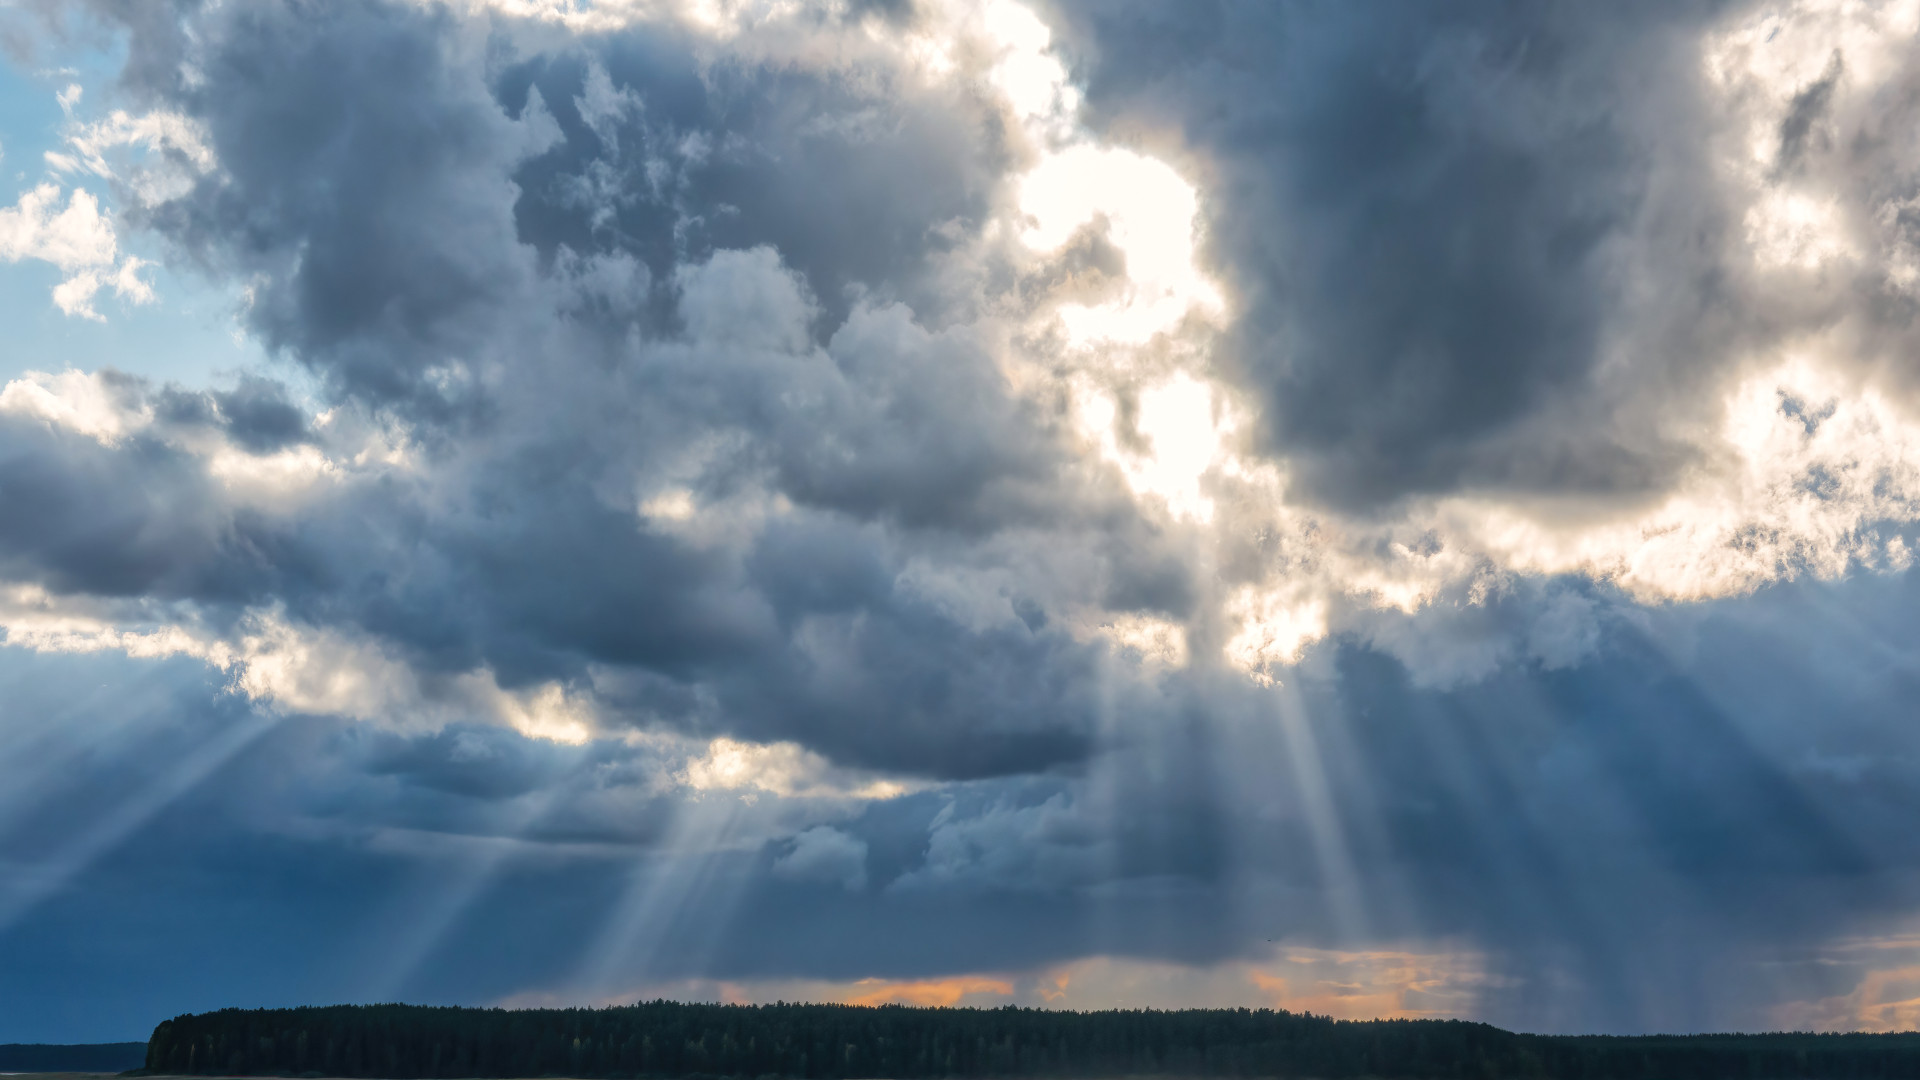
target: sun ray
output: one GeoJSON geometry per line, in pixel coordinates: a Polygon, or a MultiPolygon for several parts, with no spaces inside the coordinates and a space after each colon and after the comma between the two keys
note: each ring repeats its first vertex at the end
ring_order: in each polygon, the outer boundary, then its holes
{"type": "Polygon", "coordinates": [[[438,882],[423,906],[408,919],[398,942],[387,951],[378,970],[372,972],[365,983],[367,1000],[400,1000],[402,992],[486,891],[500,879],[516,852],[517,842],[539,827],[556,810],[565,789],[554,788],[526,798],[510,820],[493,835],[450,856],[455,864],[450,870],[434,874],[438,882]]]}
{"type": "Polygon", "coordinates": [[[737,900],[745,881],[726,865],[736,853],[727,850],[744,813],[740,798],[726,795],[695,795],[681,801],[672,825],[658,848],[635,857],[623,892],[584,957],[573,983],[592,1000],[614,1000],[622,993],[661,978],[659,965],[670,942],[680,944],[699,937],[709,944],[737,900]]]}
{"type": "Polygon", "coordinates": [[[1370,939],[1369,897],[1357,870],[1341,813],[1329,785],[1327,768],[1298,689],[1289,683],[1273,687],[1277,699],[1275,714],[1284,741],[1287,764],[1324,883],[1321,899],[1343,944],[1364,942],[1370,939]]]}
{"type": "Polygon", "coordinates": [[[274,728],[279,718],[257,709],[240,721],[230,724],[193,751],[183,763],[155,778],[75,839],[63,845],[57,857],[11,874],[0,892],[0,931],[5,931],[49,899],[171,805],[212,778],[218,770],[274,728]]]}

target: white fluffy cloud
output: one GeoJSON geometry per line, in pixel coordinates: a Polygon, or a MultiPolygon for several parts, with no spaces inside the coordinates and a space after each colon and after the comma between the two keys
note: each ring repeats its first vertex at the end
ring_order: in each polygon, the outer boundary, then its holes
{"type": "Polygon", "coordinates": [[[84,88],[71,83],[57,95],[68,121],[61,151],[47,151],[46,162],[62,180],[45,180],[23,193],[12,206],[0,209],[0,261],[38,260],[52,264],[67,276],[51,291],[55,305],[68,316],[102,320],[93,302],[103,289],[109,289],[126,302],[145,305],[156,300],[151,285],[140,277],[147,261],[122,253],[114,224],[94,192],[64,185],[76,173],[115,183],[138,206],[149,206],[183,195],[198,178],[214,171],[218,165],[198,124],[176,112],[158,111],[138,115],[115,109],[102,119],[89,123],[74,116],[84,88]],[[142,151],[138,160],[120,160],[130,148],[142,151]]]}
{"type": "Polygon", "coordinates": [[[144,263],[135,257],[120,258],[116,234],[94,195],[78,187],[66,192],[63,205],[61,186],[47,181],[22,194],[12,207],[0,208],[0,259],[11,262],[38,260],[52,264],[68,275],[53,291],[54,302],[65,314],[97,320],[101,317],[92,305],[101,288],[109,287],[129,302],[146,303],[154,299],[151,287],[137,276],[144,263]]]}

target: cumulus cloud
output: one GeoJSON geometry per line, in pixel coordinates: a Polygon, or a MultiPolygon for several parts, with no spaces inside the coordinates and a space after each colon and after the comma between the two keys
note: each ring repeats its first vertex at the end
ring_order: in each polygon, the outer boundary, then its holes
{"type": "Polygon", "coordinates": [[[204,663],[227,696],[332,741],[304,802],[271,828],[460,864],[436,932],[489,917],[487,884],[562,849],[606,926],[569,945],[590,957],[522,979],[595,995],[650,979],[829,977],[883,996],[996,994],[1041,970],[1135,986],[1140,965],[1233,965],[1236,993],[1423,1015],[1484,1009],[1529,1025],[1635,1027],[1669,1007],[1700,1023],[1775,1007],[1728,991],[1691,1006],[1681,961],[1736,971],[1770,933],[1813,944],[1822,896],[1871,923],[1913,855],[1871,808],[1911,778],[1835,766],[1902,743],[1875,712],[1824,727],[1719,701],[1752,672],[1713,651],[1744,633],[1715,614],[1903,578],[1920,509],[1910,364],[1918,171],[1900,131],[1913,28],[1904,8],[1849,13],[1830,5],[1399,9],[983,3],[667,5],[361,0],[94,11],[130,43],[113,110],[87,120],[79,97],[51,179],[0,212],[0,256],[54,263],[61,307],[89,317],[101,289],[150,300],[104,202],[180,266],[246,290],[241,322],[275,360],[205,388],[108,371],[23,374],[0,389],[0,619],[8,644],[77,663],[111,654],[204,663]],[[894,927],[886,948],[719,932],[724,918],[793,926],[787,910],[894,927]],[[951,941],[900,943],[951,904],[968,910],[951,941]],[[1272,937],[1302,949],[1253,978],[1272,937]],[[1679,958],[1638,991],[1625,966],[1679,958]]]}
{"type": "Polygon", "coordinates": [[[52,290],[55,304],[67,315],[99,320],[92,301],[102,287],[109,287],[132,303],[152,302],[152,289],[137,276],[144,262],[131,256],[121,260],[115,230],[101,212],[97,198],[82,189],[70,189],[63,209],[60,186],[48,181],[22,194],[13,206],[0,209],[0,258],[12,263],[31,258],[52,264],[68,276],[52,290]]]}
{"type": "Polygon", "coordinates": [[[84,87],[74,82],[55,95],[68,122],[61,150],[45,152],[45,160],[59,180],[48,179],[23,192],[14,205],[0,210],[0,260],[15,262],[30,259],[51,263],[67,276],[51,293],[56,306],[67,315],[102,321],[93,300],[105,287],[132,304],[151,304],[155,298],[151,285],[139,276],[147,261],[121,252],[115,227],[95,194],[79,187],[63,187],[73,174],[85,174],[114,183],[136,209],[183,194],[194,178],[218,167],[195,122],[180,114],[162,111],[138,115],[115,109],[99,121],[87,122],[74,115],[84,87]],[[123,151],[136,146],[146,151],[140,159],[130,159],[123,151]]]}
{"type": "Polygon", "coordinates": [[[22,195],[13,207],[0,212],[0,249],[11,262],[30,257],[47,261],[65,270],[112,262],[117,254],[117,242],[111,227],[100,214],[97,200],[85,191],[72,191],[65,209],[59,209],[59,187],[45,183],[22,195]]]}

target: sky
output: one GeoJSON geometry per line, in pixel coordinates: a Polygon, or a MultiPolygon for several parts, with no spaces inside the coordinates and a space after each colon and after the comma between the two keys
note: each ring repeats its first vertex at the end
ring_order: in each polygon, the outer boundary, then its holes
{"type": "Polygon", "coordinates": [[[595,1005],[653,999],[1113,1007],[1268,1006],[1346,1017],[1463,1017],[1528,1031],[1902,1030],[1920,1025],[1920,438],[1920,0],[1580,4],[1069,0],[0,0],[0,1041],[126,1041],[183,1011],[344,1002],[595,1005]]]}

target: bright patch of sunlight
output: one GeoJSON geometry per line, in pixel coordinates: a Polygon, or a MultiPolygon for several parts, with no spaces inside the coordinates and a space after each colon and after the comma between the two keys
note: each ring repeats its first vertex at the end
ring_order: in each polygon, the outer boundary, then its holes
{"type": "Polygon", "coordinates": [[[640,504],[640,513],[647,519],[664,522],[685,522],[694,516],[697,508],[692,493],[684,489],[673,489],[654,496],[640,504]]]}
{"type": "Polygon", "coordinates": [[[1195,232],[1198,204],[1196,189],[1164,162],[1127,150],[1082,144],[1044,158],[1020,183],[1018,205],[1030,222],[1022,240],[1037,251],[1052,252],[1063,246],[1084,226],[1104,227],[1105,238],[1124,256],[1126,285],[1117,297],[1099,305],[1065,304],[1058,310],[1071,342],[1077,345],[1105,342],[1138,345],[1174,328],[1194,309],[1216,314],[1222,308],[1219,293],[1195,265],[1195,232]]]}
{"type": "Polygon", "coordinates": [[[255,454],[224,446],[208,456],[207,471],[229,488],[242,492],[256,502],[300,491],[337,472],[334,463],[319,449],[311,445],[301,445],[266,454],[255,454]]]}
{"type": "Polygon", "coordinates": [[[1078,400],[1077,421],[1082,434],[1100,448],[1103,456],[1120,468],[1135,494],[1160,499],[1175,518],[1209,523],[1214,515],[1214,502],[1202,492],[1202,478],[1223,456],[1224,427],[1215,410],[1213,387],[1182,371],[1140,392],[1131,432],[1123,436],[1120,430],[1122,420],[1117,401],[1104,390],[1085,385],[1078,400]]]}
{"type": "Polygon", "coordinates": [[[1101,634],[1114,643],[1135,653],[1143,664],[1156,667],[1183,667],[1189,662],[1189,647],[1185,628],[1177,622],[1132,612],[1112,616],[1099,627],[1101,634]]]}
{"type": "Polygon", "coordinates": [[[704,754],[690,758],[679,774],[679,780],[697,791],[762,792],[783,797],[819,796],[864,799],[888,799],[912,790],[902,782],[837,768],[826,759],[791,742],[756,744],[723,737],[712,740],[704,754]]]}
{"type": "Polygon", "coordinates": [[[233,663],[232,647],[197,636],[182,627],[165,625],[147,629],[124,629],[114,603],[85,597],[57,596],[37,584],[0,584],[0,643],[48,653],[86,653],[114,650],[136,658],[155,659],[181,655],[195,657],[223,669],[233,663]]]}
{"type": "Polygon", "coordinates": [[[1845,234],[1837,200],[1818,200],[1802,194],[1770,190],[1753,204],[1745,218],[1746,237],[1756,259],[1762,266],[1813,269],[1826,262],[1854,254],[1845,234]]]}
{"type": "Polygon", "coordinates": [[[1543,573],[1579,572],[1614,581],[1642,600],[1695,600],[1742,594],[1770,581],[1802,574],[1834,578],[1855,566],[1894,568],[1908,557],[1904,541],[1877,533],[1874,524],[1920,521],[1920,425],[1875,389],[1852,386],[1811,360],[1798,358],[1740,382],[1728,398],[1717,441],[1722,453],[1683,488],[1641,517],[1603,525],[1558,530],[1505,508],[1462,501],[1452,508],[1457,529],[1478,532],[1482,542],[1512,568],[1543,573]]]}
{"type": "Polygon", "coordinates": [[[1240,629],[1227,643],[1224,650],[1227,660],[1261,683],[1271,685],[1275,680],[1271,672],[1274,668],[1295,662],[1307,645],[1325,636],[1328,631],[1328,610],[1325,601],[1317,597],[1289,595],[1289,590],[1263,590],[1254,586],[1245,586],[1235,592],[1227,605],[1227,614],[1239,623],[1240,629]]]}
{"type": "Polygon", "coordinates": [[[1758,168],[1772,165],[1780,150],[1781,124],[1797,95],[1832,72],[1838,54],[1844,79],[1855,92],[1870,92],[1900,68],[1920,27],[1920,0],[1872,3],[1861,0],[1801,0],[1756,9],[1756,13],[1706,37],[1701,62],[1711,85],[1719,89],[1728,105],[1748,110],[1741,144],[1750,163],[1758,168]]]}
{"type": "Polygon", "coordinates": [[[144,407],[128,408],[108,382],[96,374],[68,370],[57,374],[30,371],[0,387],[0,413],[35,418],[95,439],[105,445],[115,445],[128,433],[146,425],[151,419],[151,409],[144,407]]]}
{"type": "MultiPolygon", "coordinates": [[[[490,689],[498,695],[499,711],[506,723],[524,736],[569,745],[582,745],[592,737],[595,726],[594,712],[588,702],[570,694],[558,682],[551,682],[531,690],[515,693],[500,690],[497,686],[476,686],[476,691],[483,694],[490,689]]],[[[478,673],[470,673],[462,678],[492,681],[478,673]]]]}
{"type": "Polygon", "coordinates": [[[376,642],[289,621],[280,611],[254,611],[241,620],[239,633],[227,639],[192,625],[163,623],[133,630],[123,628],[142,614],[108,600],[53,594],[38,585],[0,585],[0,644],[46,652],[81,653],[114,650],[136,657],[190,656],[231,672],[233,689],[280,712],[338,716],[401,731],[430,731],[456,721],[478,719],[512,728],[527,737],[571,744],[585,743],[598,728],[590,701],[552,682],[524,690],[503,690],[490,670],[480,668],[443,681],[424,680],[408,664],[390,657],[376,642]]]}
{"type": "Polygon", "coordinates": [[[1048,121],[1071,116],[1080,104],[1077,90],[1069,83],[1064,65],[1051,53],[1051,31],[1030,9],[1012,0],[988,0],[983,10],[983,20],[988,39],[996,46],[997,60],[988,77],[1024,124],[1039,125],[1044,132],[1048,121]]]}

